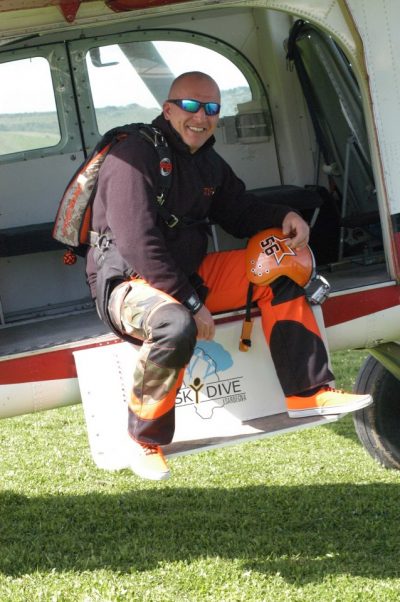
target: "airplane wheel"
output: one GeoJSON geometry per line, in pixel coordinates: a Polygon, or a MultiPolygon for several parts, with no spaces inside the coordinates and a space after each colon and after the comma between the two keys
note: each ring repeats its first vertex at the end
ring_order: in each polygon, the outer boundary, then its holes
{"type": "Polygon", "coordinates": [[[400,382],[383,366],[373,356],[369,356],[361,366],[355,386],[355,391],[359,393],[370,393],[373,397],[374,402],[369,406],[354,413],[353,418],[357,434],[361,442],[370,455],[382,465],[387,468],[400,469],[400,382]]]}

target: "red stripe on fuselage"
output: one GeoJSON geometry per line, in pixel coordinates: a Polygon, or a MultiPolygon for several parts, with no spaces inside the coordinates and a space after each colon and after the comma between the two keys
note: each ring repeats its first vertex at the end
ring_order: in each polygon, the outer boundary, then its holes
{"type": "Polygon", "coordinates": [[[400,287],[395,285],[393,286],[375,288],[329,298],[322,306],[325,325],[327,328],[345,322],[387,309],[395,306],[400,305],[400,287]]]}
{"type": "MultiPolygon", "coordinates": [[[[77,344],[77,346],[56,350],[49,350],[41,353],[12,358],[0,362],[0,385],[15,384],[31,382],[72,378],[77,378],[77,373],[73,355],[75,351],[121,342],[116,339],[106,342],[94,342],[88,345],[77,344]]],[[[400,286],[379,287],[381,288],[364,290],[354,293],[329,298],[322,306],[325,324],[327,328],[396,306],[400,304],[400,286]]],[[[235,316],[216,319],[217,323],[234,321],[242,318],[235,316]]]]}
{"type": "MultiPolygon", "coordinates": [[[[100,343],[98,342],[87,345],[80,345],[58,350],[51,350],[41,353],[8,359],[0,362],[0,385],[18,384],[22,383],[73,378],[77,378],[77,373],[74,359],[73,352],[100,346],[104,346],[104,342],[100,343]]],[[[120,342],[118,338],[107,342],[107,344],[114,344],[120,342]]]]}

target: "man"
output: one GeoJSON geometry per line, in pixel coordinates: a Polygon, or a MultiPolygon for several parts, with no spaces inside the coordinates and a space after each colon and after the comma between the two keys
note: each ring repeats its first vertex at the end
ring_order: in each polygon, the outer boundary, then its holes
{"type": "MultiPolygon", "coordinates": [[[[173,153],[173,180],[165,205],[173,215],[192,221],[192,226],[179,225],[171,229],[161,217],[154,200],[159,176],[159,167],[152,145],[133,135],[118,143],[107,157],[100,172],[93,210],[92,227],[106,243],[102,248],[93,248],[89,251],[87,265],[88,280],[100,314],[121,336],[143,340],[136,364],[128,417],[128,428],[132,443],[131,468],[137,475],[151,479],[165,479],[170,474],[160,446],[170,443],[174,433],[175,397],[181,385],[185,368],[191,357],[197,338],[211,340],[216,332],[212,313],[245,306],[248,286],[245,270],[244,250],[207,254],[207,218],[237,237],[248,237],[267,227],[279,226],[290,239],[289,246],[299,249],[308,243],[309,227],[299,214],[288,207],[267,204],[245,192],[245,186],[213,148],[220,105],[220,92],[215,80],[198,71],[180,75],[173,83],[162,114],[152,123],[162,131],[173,153]]],[[[328,367],[328,359],[313,313],[304,296],[304,291],[289,279],[282,277],[266,287],[254,287],[253,299],[261,310],[263,328],[286,399],[289,416],[344,413],[364,407],[372,401],[369,395],[351,395],[331,389],[326,385],[334,379],[328,367]]]]}

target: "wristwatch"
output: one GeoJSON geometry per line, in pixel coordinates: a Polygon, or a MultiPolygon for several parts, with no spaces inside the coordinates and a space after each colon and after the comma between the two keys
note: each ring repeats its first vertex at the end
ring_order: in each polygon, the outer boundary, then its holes
{"type": "Polygon", "coordinates": [[[191,294],[183,303],[183,305],[188,308],[193,315],[197,313],[201,308],[203,304],[196,294],[191,294]]]}

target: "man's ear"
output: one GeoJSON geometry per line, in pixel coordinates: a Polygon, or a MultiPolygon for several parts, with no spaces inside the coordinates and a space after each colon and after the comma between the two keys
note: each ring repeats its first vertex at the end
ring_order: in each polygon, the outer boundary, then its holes
{"type": "Polygon", "coordinates": [[[164,117],[166,120],[170,120],[171,109],[170,105],[166,100],[163,104],[163,113],[164,117]]]}

